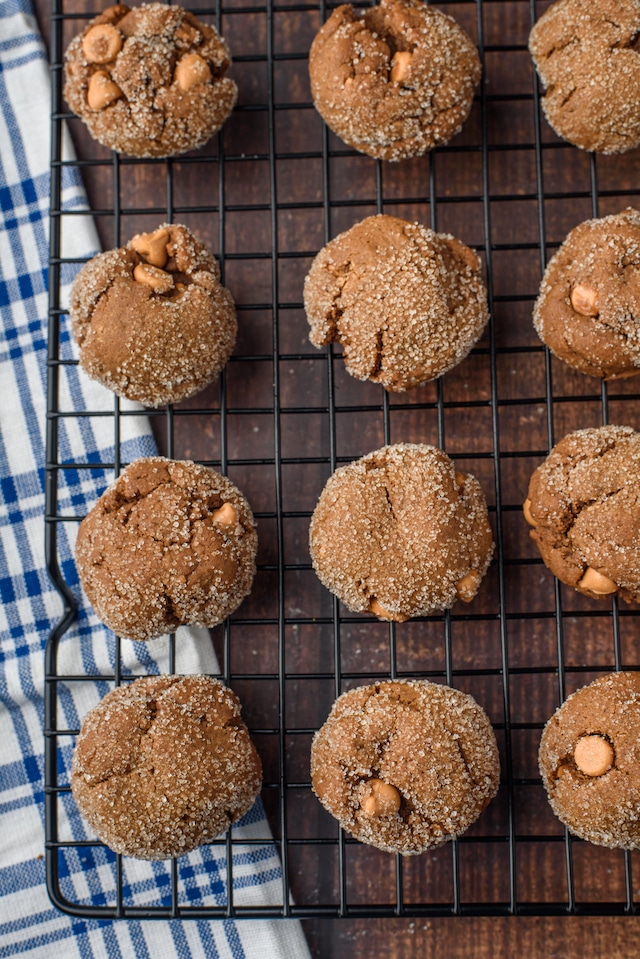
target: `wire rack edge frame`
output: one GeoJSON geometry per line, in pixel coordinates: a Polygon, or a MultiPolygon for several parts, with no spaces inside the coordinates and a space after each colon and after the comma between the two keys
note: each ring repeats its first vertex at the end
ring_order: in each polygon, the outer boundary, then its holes
{"type": "MultiPolygon", "coordinates": [[[[52,902],[62,911],[78,917],[101,919],[120,918],[272,918],[276,917],[325,918],[535,915],[630,915],[636,913],[629,853],[625,852],[626,898],[618,902],[576,902],[573,886],[572,849],[574,841],[569,834],[552,838],[563,844],[567,878],[567,901],[524,901],[518,900],[515,861],[516,836],[512,776],[508,777],[509,830],[499,841],[508,844],[510,861],[509,898],[500,902],[467,902],[460,899],[458,848],[468,840],[452,841],[453,897],[449,903],[403,903],[401,857],[396,857],[396,904],[349,904],[345,880],[345,849],[353,843],[341,833],[337,842],[340,874],[339,902],[334,905],[295,905],[289,900],[285,803],[281,795],[280,811],[283,838],[273,841],[280,846],[283,871],[283,905],[270,907],[244,907],[235,905],[230,894],[225,907],[182,906],[177,900],[178,865],[172,861],[172,904],[166,908],[123,905],[121,858],[116,860],[117,906],[91,906],[67,900],[60,887],[57,832],[57,666],[57,644],[74,620],[76,602],[59,569],[56,541],[57,527],[58,435],[58,394],[61,243],[62,123],[61,81],[63,0],[51,0],[52,117],[47,426],[45,551],[48,569],[64,604],[63,614],[48,639],[45,657],[45,814],[47,887],[52,902]]],[[[489,99],[483,82],[480,93],[483,193],[482,198],[487,278],[492,319],[490,328],[491,410],[499,579],[501,670],[505,716],[504,728],[507,758],[510,764],[509,676],[515,672],[509,668],[502,537],[499,408],[496,361],[500,348],[496,347],[493,311],[491,216],[488,169],[487,106],[489,99]]],[[[277,473],[282,467],[278,429],[278,361],[282,359],[278,338],[278,262],[277,211],[283,207],[277,203],[274,134],[273,19],[274,3],[270,0],[265,8],[268,24],[268,85],[270,205],[273,248],[267,256],[272,262],[272,291],[273,333],[275,448],[273,464],[277,473]]],[[[542,142],[538,86],[534,82],[536,177],[541,239],[538,245],[543,268],[546,260],[544,201],[550,197],[543,189],[542,142]]],[[[277,516],[279,608],[278,619],[280,657],[278,679],[282,709],[285,695],[283,575],[282,506],[277,488],[277,516]]],[[[322,153],[325,235],[330,239],[330,183],[328,131],[324,127],[322,153]]],[[[342,460],[336,454],[332,350],[328,351],[328,410],[331,435],[330,471],[342,460]]],[[[564,678],[560,585],[555,583],[555,624],[558,652],[557,681],[563,697],[564,678]]],[[[545,399],[547,408],[549,447],[553,445],[553,395],[550,356],[546,353],[545,399]]],[[[445,680],[451,684],[454,673],[451,655],[451,613],[443,616],[446,646],[445,680]]],[[[616,670],[622,667],[617,605],[614,600],[612,617],[616,670]]],[[[333,602],[335,662],[340,664],[340,619],[337,600],[333,602]]],[[[431,165],[428,202],[435,230],[437,204],[434,169],[431,165]]],[[[464,0],[477,7],[478,45],[483,56],[483,0],[464,0]]],[[[597,185],[596,160],[591,156],[591,195],[594,217],[597,213],[597,185]]],[[[287,783],[283,763],[285,729],[280,723],[280,788],[286,792],[287,783]]],[[[440,380],[437,399],[438,433],[442,436],[445,404],[440,380]]],[[[385,393],[382,400],[385,442],[389,441],[389,396],[385,393]]],[[[390,627],[390,677],[395,677],[394,626],[390,627]]],[[[382,212],[381,163],[377,161],[377,207],[382,212]]],[[[226,627],[224,679],[229,673],[229,631],[226,627]]],[[[607,421],[607,389],[603,383],[601,396],[603,421],[607,421]]],[[[118,640],[114,681],[122,682],[118,640]]],[[[339,667],[334,674],[336,695],[341,691],[339,667]]],[[[114,178],[118,179],[120,159],[113,154],[114,178]]],[[[227,864],[231,865],[232,841],[227,835],[227,864]]],[[[116,440],[114,468],[119,472],[119,448],[116,440]]],[[[114,208],[116,234],[120,212],[118,199],[114,208]]],[[[325,2],[320,0],[321,20],[327,19],[325,2]]],[[[532,22],[535,17],[535,0],[529,0],[532,22]]],[[[175,664],[175,644],[171,639],[171,661],[175,664]]],[[[226,454],[223,441],[221,456],[224,473],[226,454]]],[[[222,220],[225,208],[223,194],[219,203],[222,220]]],[[[117,439],[119,420],[116,401],[115,426],[117,439]]],[[[220,156],[207,159],[212,165],[225,158],[220,156]]],[[[218,25],[222,14],[219,5],[216,11],[218,25]]]]}

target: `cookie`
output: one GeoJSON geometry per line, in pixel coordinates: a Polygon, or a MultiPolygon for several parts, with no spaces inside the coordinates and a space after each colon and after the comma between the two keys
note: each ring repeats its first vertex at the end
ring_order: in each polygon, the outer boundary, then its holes
{"type": "Polygon", "coordinates": [[[73,333],[80,349],[80,364],[87,374],[123,397],[154,407],[179,401],[197,393],[216,377],[227,361],[235,343],[237,324],[234,302],[229,291],[221,285],[218,263],[206,248],[185,226],[162,224],[154,232],[136,235],[126,246],[100,254],[84,265],[73,283],[70,300],[70,315],[73,333]]]}
{"type": "Polygon", "coordinates": [[[261,762],[240,714],[240,704],[234,693],[217,680],[201,675],[143,677],[109,692],[98,705],[86,715],[77,738],[72,762],[71,789],[78,808],[93,831],[113,851],[140,859],[157,860],[180,856],[220,835],[251,808],[261,788],[261,762]]]}
{"type": "Polygon", "coordinates": [[[76,561],[81,583],[99,618],[119,636],[133,640],[149,640],[186,625],[213,627],[234,611],[249,593],[255,573],[257,542],[254,518],[247,500],[231,481],[211,469],[191,462],[152,457],[137,460],[127,467],[80,524],[76,547],[76,561]]]}
{"type": "Polygon", "coordinates": [[[538,20],[530,34],[529,48],[545,92],[541,104],[548,122],[559,136],[584,150],[607,154],[621,153],[640,145],[640,49],[638,45],[640,30],[640,0],[558,0],[538,20]]]}
{"type": "Polygon", "coordinates": [[[552,810],[573,834],[598,845],[630,849],[640,847],[640,673],[622,672],[607,675],[580,689],[567,699],[545,726],[539,750],[539,767],[552,810]]]}
{"type": "Polygon", "coordinates": [[[607,379],[632,376],[640,373],[640,212],[629,208],[622,213],[584,222],[570,232],[566,240],[547,265],[534,311],[534,325],[540,337],[557,357],[584,373],[607,379]]]}
{"type": "Polygon", "coordinates": [[[489,319],[486,290],[481,273],[481,263],[474,252],[449,234],[438,234],[422,225],[387,215],[370,216],[335,238],[317,254],[304,283],[304,300],[312,344],[318,348],[334,341],[341,344],[348,373],[359,379],[382,384],[388,391],[404,391],[438,377],[464,359],[480,337],[489,319]]]}
{"type": "Polygon", "coordinates": [[[326,722],[314,737],[311,752],[311,774],[313,790],[324,807],[357,839],[389,852],[411,855],[439,845],[461,834],[473,823],[497,793],[500,776],[500,763],[494,732],[485,712],[471,696],[446,686],[423,680],[379,682],[345,692],[334,704],[326,722]]]}
{"type": "Polygon", "coordinates": [[[382,0],[378,5],[356,12],[350,3],[336,8],[314,39],[309,53],[309,71],[314,104],[327,125],[346,143],[363,153],[379,159],[395,161],[424,154],[436,146],[447,142],[459,132],[470,111],[474,93],[481,76],[481,65],[477,49],[465,31],[449,16],[419,0],[382,0]]]}
{"type": "Polygon", "coordinates": [[[96,17],[71,41],[65,55],[65,73],[64,96],[71,109],[82,119],[95,139],[110,149],[140,157],[161,157],[183,153],[203,145],[224,123],[236,103],[237,87],[227,74],[231,62],[226,44],[215,29],[181,8],[160,3],[148,3],[131,9],[123,4],[112,6],[96,17]]]}
{"type": "Polygon", "coordinates": [[[400,444],[387,446],[336,470],[325,486],[312,517],[310,529],[310,549],[313,566],[322,583],[352,611],[372,613],[382,620],[401,621],[451,607],[457,598],[469,603],[475,596],[491,560],[493,544],[485,499],[479,483],[471,474],[458,473],[446,453],[430,445],[400,444]]]}
{"type": "Polygon", "coordinates": [[[640,602],[640,435],[628,426],[605,426],[571,433],[555,446],[547,458],[532,475],[523,509],[526,520],[532,527],[530,533],[546,566],[564,583],[593,598],[606,599],[615,593],[628,602],[640,602]]]}

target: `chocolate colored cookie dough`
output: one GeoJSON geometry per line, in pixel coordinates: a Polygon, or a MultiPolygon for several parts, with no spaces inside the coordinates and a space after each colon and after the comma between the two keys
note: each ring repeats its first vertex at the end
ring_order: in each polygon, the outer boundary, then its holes
{"type": "Polygon", "coordinates": [[[467,33],[449,16],[419,0],[381,0],[379,5],[356,12],[350,3],[336,8],[314,39],[309,56],[311,88],[315,106],[329,127],[345,142],[361,152],[376,158],[395,161],[423,154],[457,135],[469,113],[475,89],[481,77],[481,66],[477,50],[467,33]]]}
{"type": "Polygon", "coordinates": [[[254,519],[248,502],[231,481],[209,468],[190,462],[153,457],[140,459],[130,464],[99,500],[80,525],[76,547],[76,561],[82,585],[99,618],[118,635],[133,640],[149,640],[176,629],[180,625],[215,626],[236,609],[249,592],[254,578],[257,541],[254,519]]]}
{"type": "Polygon", "coordinates": [[[597,845],[631,849],[640,847],[640,673],[622,672],[604,676],[570,696],[547,723],[543,732],[539,753],[540,771],[553,811],[572,833],[597,845]]]}
{"type": "Polygon", "coordinates": [[[457,598],[469,603],[475,596],[492,557],[493,545],[485,499],[479,483],[471,474],[457,473],[451,460],[440,449],[425,445],[400,444],[387,446],[340,468],[329,478],[315,509],[310,526],[310,549],[313,566],[322,583],[352,611],[372,613],[381,619],[399,621],[451,607],[457,598]]]}
{"type": "Polygon", "coordinates": [[[77,275],[71,291],[70,312],[73,333],[80,347],[80,363],[87,374],[120,395],[152,407],[179,401],[198,392],[214,379],[226,363],[235,343],[237,328],[235,308],[231,295],[221,284],[218,264],[206,247],[184,226],[164,224],[152,232],[135,236],[126,246],[100,254],[87,263],[77,275]]]}
{"type": "Polygon", "coordinates": [[[261,788],[262,765],[240,714],[240,704],[234,693],[217,680],[201,675],[143,677],[111,691],[85,718],[76,742],[72,765],[71,790],[79,810],[100,839],[114,851],[140,859],[159,860],[183,855],[200,845],[214,839],[251,808],[261,788]]]}
{"type": "Polygon", "coordinates": [[[122,4],[112,6],[96,17],[71,42],[66,52],[64,96],[72,110],[84,121],[93,137],[110,149],[140,157],[160,157],[183,153],[205,144],[227,119],[236,101],[237,89],[233,80],[226,76],[231,62],[226,44],[215,29],[181,8],[160,3],[147,3],[132,9],[122,4]]]}
{"type": "Polygon", "coordinates": [[[600,428],[580,430],[564,437],[532,475],[524,508],[524,516],[532,527],[530,534],[537,546],[545,564],[562,582],[593,598],[604,599],[617,592],[626,602],[640,602],[640,435],[629,427],[605,426],[600,428]]]}
{"type": "Polygon", "coordinates": [[[355,378],[379,383],[390,391],[403,391],[438,377],[464,359],[480,337],[489,319],[486,289],[482,278],[480,261],[473,251],[452,236],[435,233],[422,225],[387,215],[370,216],[335,238],[317,254],[304,283],[304,304],[311,330],[310,339],[316,348],[335,341],[341,344],[347,369],[355,378]]]}
{"type": "Polygon", "coordinates": [[[640,373],[640,213],[630,208],[621,213],[584,222],[574,229],[548,264],[534,311],[534,324],[538,334],[555,355],[582,372],[607,379],[632,376],[640,373]]]}
{"type": "Polygon", "coordinates": [[[547,119],[557,134],[582,149],[607,154],[620,153],[637,147],[640,143],[640,0],[558,0],[539,18],[530,35],[529,47],[545,91],[542,104],[547,119]]]}
{"type": "Polygon", "coordinates": [[[384,850],[410,856],[440,845],[462,833],[473,823],[495,795],[499,786],[500,766],[494,731],[484,711],[471,696],[449,687],[423,680],[380,682],[348,691],[335,702],[327,720],[314,737],[311,753],[312,788],[325,808],[356,838],[384,850]]]}

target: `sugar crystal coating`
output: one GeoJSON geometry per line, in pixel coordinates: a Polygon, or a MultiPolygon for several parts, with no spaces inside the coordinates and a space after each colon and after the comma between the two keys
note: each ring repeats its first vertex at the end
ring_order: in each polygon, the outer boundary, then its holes
{"type": "Polygon", "coordinates": [[[336,8],[314,39],[309,56],[311,88],[315,106],[329,127],[345,142],[361,152],[380,159],[394,161],[423,154],[439,144],[445,143],[459,131],[470,111],[474,92],[482,73],[477,50],[466,32],[449,16],[419,0],[382,0],[379,4],[358,12],[348,3],[336,8]]]}
{"type": "Polygon", "coordinates": [[[636,672],[621,672],[606,675],[573,693],[554,714],[544,728],[539,749],[539,764],[544,785],[553,811],[572,833],[595,844],[616,848],[640,848],[640,674],[636,672]],[[575,753],[578,745],[587,736],[602,737],[612,749],[613,764],[599,775],[589,775],[582,771],[576,761],[575,753]]]}
{"type": "Polygon", "coordinates": [[[590,569],[612,581],[621,597],[628,602],[640,602],[640,435],[629,427],[610,425],[604,427],[575,431],[561,440],[532,475],[528,488],[529,514],[534,525],[530,533],[547,567],[563,582],[596,599],[607,599],[609,594],[598,588],[598,577],[584,577],[590,569]],[[590,580],[596,584],[596,589],[587,587],[590,580]]]}
{"type": "Polygon", "coordinates": [[[376,613],[375,601],[397,620],[451,607],[458,597],[458,585],[473,570],[476,574],[464,597],[468,601],[475,596],[492,557],[493,544],[483,492],[477,480],[470,473],[456,478],[455,466],[442,450],[427,445],[399,444],[382,448],[335,471],[326,484],[314,512],[310,528],[310,550],[314,568],[322,583],[352,611],[376,613]]]}
{"type": "Polygon", "coordinates": [[[251,808],[261,788],[261,762],[240,715],[240,704],[234,693],[218,681],[205,676],[145,676],[111,691],[84,719],[73,753],[71,787],[78,809],[101,840],[114,851],[137,858],[158,860],[179,856],[216,837],[251,808]]]}
{"type": "Polygon", "coordinates": [[[471,696],[443,685],[416,680],[380,682],[348,691],[336,700],[326,722],[314,737],[311,754],[312,787],[323,805],[353,837],[387,851],[411,855],[442,844],[465,831],[474,822],[497,792],[500,778],[500,763],[494,732],[486,714],[471,696]],[[377,816],[369,811],[370,782],[379,780],[400,793],[400,806],[380,807],[377,816]]]}
{"type": "Polygon", "coordinates": [[[335,238],[318,253],[305,280],[304,303],[310,326],[310,340],[317,348],[332,342],[340,342],[348,371],[357,378],[379,383],[391,391],[403,391],[438,377],[464,359],[480,337],[489,319],[486,290],[478,257],[470,248],[448,234],[437,234],[422,225],[387,215],[370,216],[335,238]]]}
{"type": "Polygon", "coordinates": [[[237,94],[236,84],[226,75],[231,62],[226,44],[215,29],[181,8],[160,3],[146,3],[132,9],[123,4],[112,6],[89,22],[84,31],[73,39],[66,50],[64,96],[72,110],[84,121],[93,137],[110,149],[140,157],[159,157],[179,154],[203,145],[222,125],[235,105],[237,94]],[[88,35],[96,25],[112,26],[121,37],[121,45],[113,59],[103,63],[87,57],[88,35]],[[97,73],[104,74],[103,83],[115,83],[122,95],[102,108],[92,107],[88,101],[91,79],[97,73]],[[200,81],[186,88],[179,81],[181,59],[195,54],[204,61],[209,73],[201,70],[200,81]]]}
{"type": "Polygon", "coordinates": [[[529,47],[545,91],[542,104],[547,120],[558,135],[584,150],[609,154],[627,151],[640,145],[640,52],[637,45],[640,32],[640,0],[559,0],[547,9],[531,30],[529,47]]]}
{"type": "Polygon", "coordinates": [[[184,625],[214,626],[234,611],[249,592],[254,578],[257,541],[254,517],[244,496],[232,482],[212,469],[189,462],[152,457],[134,461],[101,497],[80,525],[76,547],[76,561],[81,583],[99,618],[118,635],[133,640],[149,640],[184,625]],[[218,520],[223,504],[231,504],[235,517],[232,522],[218,520]]]}

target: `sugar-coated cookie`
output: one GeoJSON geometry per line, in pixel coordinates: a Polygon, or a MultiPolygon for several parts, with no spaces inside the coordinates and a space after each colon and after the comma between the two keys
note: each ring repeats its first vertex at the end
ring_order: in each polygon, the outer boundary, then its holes
{"type": "Polygon", "coordinates": [[[543,732],[539,753],[540,771],[553,811],[573,834],[598,845],[631,849],[640,847],[640,673],[622,672],[607,675],[580,689],[568,698],[547,723],[543,732]]]}
{"type": "Polygon", "coordinates": [[[326,484],[314,512],[310,528],[310,549],[313,566],[322,583],[352,611],[373,613],[381,619],[398,621],[448,608],[458,599],[468,602],[474,598],[492,557],[493,545],[485,498],[478,481],[470,474],[458,473],[446,453],[430,445],[399,444],[382,448],[336,470],[326,484]]]}
{"type": "Polygon", "coordinates": [[[160,157],[183,153],[203,145],[222,125],[235,105],[238,88],[226,74],[231,63],[227,46],[216,30],[180,7],[157,3],[146,3],[132,9],[123,4],[112,6],[96,17],[71,42],[66,52],[64,96],[72,110],[84,121],[93,137],[110,149],[140,157],[160,157]]]}
{"type": "Polygon", "coordinates": [[[113,690],[84,717],[72,760],[71,789],[79,810],[100,839],[114,851],[140,859],[157,860],[179,856],[216,837],[251,808],[261,788],[262,765],[240,714],[240,704],[234,693],[217,680],[201,675],[143,677],[113,690]]]}
{"type": "Polygon", "coordinates": [[[184,226],[164,223],[152,232],[135,235],[126,246],[100,254],[88,262],[76,276],[70,296],[70,315],[73,333],[80,349],[80,363],[87,374],[120,395],[152,407],[179,401],[197,393],[216,377],[227,361],[235,343],[237,324],[234,302],[228,290],[221,285],[218,264],[207,248],[184,226]]]}
{"type": "Polygon", "coordinates": [[[629,427],[611,425],[577,431],[568,435],[556,445],[547,458],[532,474],[524,507],[524,515],[531,528],[530,534],[548,568],[564,583],[593,598],[604,599],[616,593],[628,602],[640,602],[640,435],[629,427]]]}
{"type": "Polygon", "coordinates": [[[467,34],[451,17],[419,0],[381,0],[380,4],[356,12],[350,3],[336,8],[314,39],[309,56],[311,88],[315,106],[329,127],[346,143],[363,153],[383,160],[398,160],[420,155],[449,140],[460,130],[470,111],[474,93],[481,77],[481,65],[477,49],[467,34]]]}
{"type": "Polygon", "coordinates": [[[542,104],[547,120],[558,135],[584,150],[608,154],[619,153],[635,148],[640,144],[640,52],[637,44],[640,31],[640,0],[557,0],[538,20],[530,34],[529,47],[545,91],[542,104]]]}
{"type": "Polygon", "coordinates": [[[404,391],[438,377],[464,359],[480,337],[489,319],[487,296],[479,258],[470,248],[448,234],[438,234],[422,225],[387,215],[370,216],[332,240],[317,254],[304,283],[304,304],[310,326],[310,340],[317,348],[332,342],[341,343],[347,371],[359,379],[382,384],[389,391],[404,391]]]}
{"type": "Polygon", "coordinates": [[[534,310],[534,325],[540,337],[556,356],[582,372],[606,379],[632,376],[640,373],[640,212],[629,208],[621,213],[586,221],[573,229],[547,266],[534,310]]]}
{"type": "Polygon", "coordinates": [[[180,625],[214,626],[235,610],[250,591],[255,572],[257,541],[254,517],[244,496],[230,480],[211,469],[191,462],[152,457],[133,461],[101,497],[80,525],[76,547],[76,561],[81,583],[99,618],[118,635],[133,640],[149,640],[176,629],[180,625]]]}
{"type": "Polygon", "coordinates": [[[499,789],[500,763],[494,732],[486,713],[470,695],[446,686],[423,680],[380,682],[345,692],[334,704],[326,722],[313,738],[311,757],[312,788],[326,809],[357,839],[387,851],[411,855],[439,845],[465,831],[475,821],[499,789]]]}

